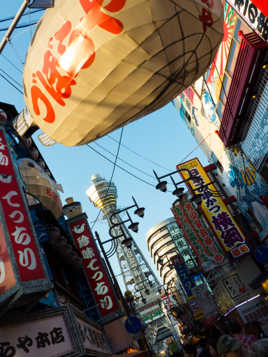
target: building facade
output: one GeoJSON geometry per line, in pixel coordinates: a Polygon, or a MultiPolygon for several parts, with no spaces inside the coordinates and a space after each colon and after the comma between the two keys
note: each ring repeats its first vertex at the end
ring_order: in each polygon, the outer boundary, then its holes
{"type": "MultiPolygon", "coordinates": [[[[248,21],[240,14],[236,5],[238,2],[224,1],[225,17],[224,27],[225,35],[215,59],[206,74],[174,100],[180,119],[184,121],[194,137],[207,156],[210,162],[216,165],[219,180],[229,195],[235,195],[240,210],[247,220],[259,243],[264,241],[267,237],[268,231],[268,221],[267,196],[268,192],[267,179],[267,114],[267,36],[261,37],[248,26],[248,21]]],[[[250,9],[257,15],[267,20],[264,14],[260,15],[260,11],[251,0],[250,9]]],[[[244,7],[241,2],[239,8],[244,7]]]]}

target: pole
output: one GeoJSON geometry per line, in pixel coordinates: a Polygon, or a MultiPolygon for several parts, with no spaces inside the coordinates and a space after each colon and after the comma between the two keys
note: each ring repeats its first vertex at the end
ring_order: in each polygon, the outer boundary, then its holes
{"type": "Polygon", "coordinates": [[[15,29],[17,24],[19,21],[23,13],[28,5],[30,0],[24,0],[24,1],[17,13],[9,27],[2,40],[0,44],[0,55],[6,44],[9,40],[10,36],[15,29]]]}
{"type": "Polygon", "coordinates": [[[128,307],[125,300],[120,288],[113,271],[104,249],[98,233],[99,232],[95,231],[95,235],[98,242],[98,244],[102,252],[105,262],[112,277],[112,279],[114,283],[115,289],[119,298],[121,301],[126,314],[127,316],[128,314],[128,307]]]}

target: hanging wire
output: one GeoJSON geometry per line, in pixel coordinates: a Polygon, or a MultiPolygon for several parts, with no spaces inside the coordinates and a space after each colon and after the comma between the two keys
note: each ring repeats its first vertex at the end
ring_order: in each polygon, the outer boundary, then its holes
{"type": "Polygon", "coordinates": [[[2,51],[1,55],[4,60],[5,60],[15,69],[21,74],[24,72],[19,68],[12,62],[11,62],[3,53],[2,51]]]}
{"type": "MultiPolygon", "coordinates": [[[[0,19],[0,23],[2,22],[11,21],[16,17],[14,16],[10,16],[12,17],[8,17],[6,18],[0,19]]],[[[46,11],[43,9],[37,9],[35,10],[31,10],[30,13],[33,14],[39,12],[46,11]]],[[[29,13],[24,13],[20,16],[27,16],[28,14],[29,13]]]]}
{"type": "Polygon", "coordinates": [[[0,72],[0,77],[1,77],[6,81],[14,88],[21,94],[23,95],[23,91],[20,89],[15,85],[7,78],[2,74],[0,72]]]}
{"type": "MultiPolygon", "coordinates": [[[[113,163],[113,168],[112,173],[110,178],[109,183],[106,194],[108,194],[112,181],[114,175],[115,169],[118,165],[117,166],[117,161],[119,153],[121,146],[122,139],[124,127],[121,128],[121,129],[119,141],[116,155],[115,159],[113,163]]],[[[96,223],[99,218],[101,211],[99,211],[98,214],[91,227],[91,229],[92,231],[96,223]]],[[[88,143],[87,146],[88,147],[94,151],[95,151],[88,143]]],[[[103,156],[102,154],[101,156],[103,156]]],[[[109,161],[111,161],[110,159],[109,161]]]]}
{"type": "MultiPolygon", "coordinates": [[[[145,156],[138,153],[124,144],[120,145],[130,152],[143,159],[153,164],[158,167],[163,169],[167,171],[171,171],[171,170],[161,165],[157,162],[154,161],[149,158],[145,157],[145,156]]],[[[107,135],[107,139],[108,138],[113,141],[117,143],[119,142],[110,135],[107,135]]]]}
{"type": "MultiPolygon", "coordinates": [[[[155,177],[151,175],[139,168],[129,163],[128,161],[124,160],[123,159],[118,157],[118,161],[119,160],[123,163],[124,163],[129,166],[142,173],[148,177],[153,178],[155,177]]],[[[94,144],[106,152],[114,156],[116,155],[114,154],[103,146],[97,143],[98,142],[93,142],[93,144],[94,144]]]]}
{"type": "MultiPolygon", "coordinates": [[[[155,187],[155,185],[137,176],[121,166],[117,164],[115,166],[125,172],[131,176],[144,183],[152,187],[155,187]]],[[[98,151],[88,144],[87,145],[89,149],[90,149],[106,160],[113,164],[114,164],[114,162],[98,151]]]]}
{"type": "Polygon", "coordinates": [[[1,72],[11,80],[19,87],[21,87],[22,90],[22,86],[21,83],[20,83],[16,80],[10,75],[2,69],[0,69],[1,72]]]}

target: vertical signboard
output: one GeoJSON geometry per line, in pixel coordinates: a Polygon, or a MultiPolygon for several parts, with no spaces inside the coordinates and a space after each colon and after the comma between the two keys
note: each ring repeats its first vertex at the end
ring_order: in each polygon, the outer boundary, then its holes
{"type": "Polygon", "coordinates": [[[23,296],[27,294],[41,293],[50,289],[51,284],[49,280],[41,257],[41,253],[30,219],[23,192],[14,167],[12,157],[9,150],[4,128],[0,128],[0,183],[1,187],[0,194],[0,216],[1,220],[0,233],[1,246],[0,251],[1,280],[0,287],[0,301],[6,300],[7,291],[13,287],[17,286],[20,290],[23,304],[23,296]]]}
{"type": "Polygon", "coordinates": [[[246,241],[245,237],[240,228],[222,199],[218,194],[213,196],[213,191],[217,192],[216,188],[211,181],[198,159],[195,158],[184,163],[177,165],[177,168],[184,179],[188,179],[191,175],[192,179],[188,181],[188,184],[194,192],[196,194],[201,194],[202,196],[201,208],[210,225],[213,229],[219,241],[227,253],[229,251],[234,259],[250,252],[246,241]]]}
{"type": "Polygon", "coordinates": [[[100,313],[104,317],[119,310],[118,302],[110,283],[105,270],[95,242],[89,227],[87,220],[85,216],[80,216],[68,222],[72,236],[77,248],[80,252],[83,258],[83,265],[100,313]]]}
{"type": "Polygon", "coordinates": [[[259,35],[264,41],[268,41],[268,4],[267,0],[245,0],[240,1],[236,0],[226,0],[235,10],[242,19],[247,23],[249,27],[259,35]]]}
{"type": "Polygon", "coordinates": [[[178,224],[185,232],[185,238],[187,242],[191,247],[194,252],[197,259],[199,263],[206,272],[224,263],[225,259],[224,253],[219,245],[215,241],[212,236],[212,232],[208,232],[207,228],[201,220],[198,215],[192,203],[188,201],[180,200],[180,202],[176,202],[172,209],[173,214],[178,224]]]}
{"type": "Polygon", "coordinates": [[[184,263],[182,258],[178,256],[176,256],[171,258],[172,263],[174,266],[176,271],[185,290],[188,297],[192,296],[192,289],[194,286],[194,284],[190,274],[187,268],[185,263],[184,263]]]}

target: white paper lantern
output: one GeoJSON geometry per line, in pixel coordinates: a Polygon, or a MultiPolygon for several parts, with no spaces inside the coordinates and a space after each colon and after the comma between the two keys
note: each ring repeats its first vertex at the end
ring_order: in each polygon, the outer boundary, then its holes
{"type": "Polygon", "coordinates": [[[18,160],[18,165],[21,176],[24,183],[26,192],[35,198],[57,218],[59,218],[62,212],[62,205],[60,197],[57,191],[56,183],[54,183],[39,165],[34,161],[27,158],[18,160]]]}
{"type": "Polygon", "coordinates": [[[223,35],[223,14],[221,0],[63,0],[56,0],[54,8],[47,10],[39,24],[28,52],[24,75],[25,101],[32,118],[33,124],[37,125],[49,136],[56,141],[66,145],[81,145],[100,137],[117,128],[144,116],[164,106],[203,74],[212,62],[223,35]]]}

